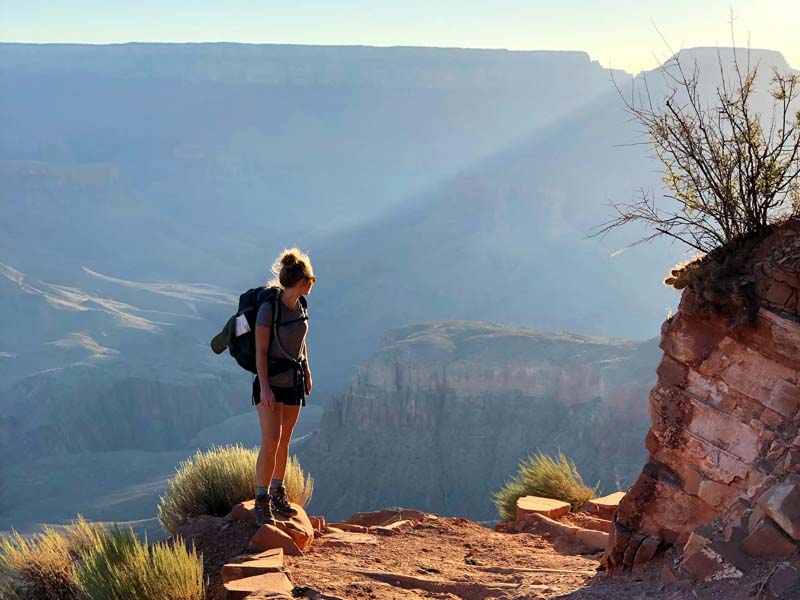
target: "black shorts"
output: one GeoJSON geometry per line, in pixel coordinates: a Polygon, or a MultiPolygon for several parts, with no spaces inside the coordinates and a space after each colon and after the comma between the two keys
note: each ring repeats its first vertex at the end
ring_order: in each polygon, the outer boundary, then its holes
{"type": "MultiPolygon", "coordinates": [[[[282,387],[270,385],[270,388],[273,392],[276,402],[292,406],[305,406],[305,399],[304,394],[300,393],[301,390],[293,387],[282,387]]],[[[260,383],[257,375],[253,380],[252,396],[253,404],[256,405],[260,403],[260,383]]]]}

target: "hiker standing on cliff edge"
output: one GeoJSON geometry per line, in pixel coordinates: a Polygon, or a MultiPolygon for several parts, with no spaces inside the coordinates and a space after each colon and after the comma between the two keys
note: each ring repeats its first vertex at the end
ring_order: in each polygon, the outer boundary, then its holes
{"type": "Polygon", "coordinates": [[[306,346],[308,320],[304,297],[309,294],[316,280],[309,257],[296,248],[284,251],[274,263],[271,270],[275,277],[268,285],[279,288],[276,302],[264,302],[259,308],[256,319],[255,337],[257,374],[253,383],[253,401],[256,406],[261,432],[261,445],[256,464],[256,478],[257,484],[255,510],[258,524],[272,524],[273,511],[288,516],[296,514],[296,510],[290,506],[283,482],[288,458],[289,443],[302,406],[305,406],[305,396],[311,393],[312,381],[306,346]]]}

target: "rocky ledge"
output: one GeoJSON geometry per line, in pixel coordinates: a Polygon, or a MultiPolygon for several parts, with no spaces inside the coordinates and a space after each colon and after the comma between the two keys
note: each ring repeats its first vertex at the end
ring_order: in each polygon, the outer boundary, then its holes
{"type": "MultiPolygon", "coordinates": [[[[740,578],[762,559],[795,561],[800,547],[800,286],[800,226],[795,220],[778,229],[756,249],[748,267],[748,277],[759,306],[754,321],[731,327],[729,319],[709,314],[703,299],[689,289],[684,291],[678,313],[663,324],[660,348],[665,352],[658,369],[658,382],[651,391],[649,411],[652,424],[646,439],[648,455],[643,471],[618,507],[603,565],[613,571],[625,570],[648,561],[657,553],[672,546],[677,552],[673,574],[699,580],[740,578]]],[[[796,595],[787,597],[800,598],[800,573],[794,571],[785,575],[796,595]]]]}
{"type": "Polygon", "coordinates": [[[787,571],[763,567],[734,582],[725,579],[700,586],[680,582],[662,583],[660,559],[648,564],[634,576],[607,577],[597,573],[611,521],[608,512],[619,499],[619,494],[590,502],[580,513],[565,513],[566,504],[542,498],[520,499],[516,520],[497,526],[497,532],[465,519],[443,517],[416,510],[393,508],[353,515],[342,522],[328,524],[323,517],[307,517],[299,506],[297,518],[276,520],[276,526],[256,526],[250,502],[237,505],[226,518],[206,516],[195,518],[179,532],[202,556],[208,580],[207,600],[285,600],[302,597],[312,600],[418,600],[434,598],[445,600],[606,600],[658,598],[673,600],[746,600],[761,589],[763,598],[798,598],[774,593],[786,587],[787,571]]]}

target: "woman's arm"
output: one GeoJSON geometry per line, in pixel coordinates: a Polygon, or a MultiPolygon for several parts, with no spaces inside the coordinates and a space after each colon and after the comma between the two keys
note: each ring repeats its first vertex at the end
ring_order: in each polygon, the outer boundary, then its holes
{"type": "Polygon", "coordinates": [[[268,377],[268,354],[271,328],[268,326],[257,325],[255,329],[256,355],[256,366],[261,389],[260,394],[261,403],[270,410],[274,410],[275,406],[275,399],[274,394],[269,386],[268,377]]]}

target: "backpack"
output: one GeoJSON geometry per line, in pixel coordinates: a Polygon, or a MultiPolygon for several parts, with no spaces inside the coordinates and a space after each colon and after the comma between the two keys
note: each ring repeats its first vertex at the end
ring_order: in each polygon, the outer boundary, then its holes
{"type": "Polygon", "coordinates": [[[248,290],[240,295],[237,312],[228,321],[223,329],[212,341],[211,345],[215,353],[220,354],[227,346],[230,354],[242,368],[257,375],[256,360],[256,346],[255,337],[256,319],[260,306],[265,302],[272,302],[272,320],[271,335],[281,353],[286,357],[282,359],[270,357],[268,366],[270,375],[298,368],[302,363],[288,355],[279,342],[279,326],[308,319],[306,297],[299,298],[303,315],[298,319],[281,323],[281,308],[283,303],[279,301],[281,289],[277,287],[259,287],[248,290]],[[246,322],[245,331],[236,336],[236,328],[237,319],[243,326],[242,317],[246,322]]]}

